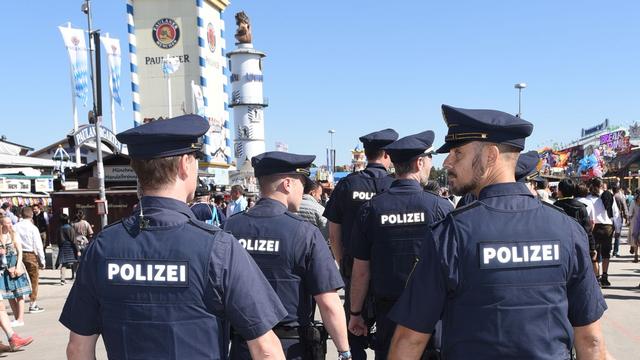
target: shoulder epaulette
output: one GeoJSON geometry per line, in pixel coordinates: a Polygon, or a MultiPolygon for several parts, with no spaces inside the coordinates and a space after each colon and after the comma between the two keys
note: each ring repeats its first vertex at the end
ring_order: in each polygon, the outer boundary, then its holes
{"type": "Polygon", "coordinates": [[[206,223],[207,222],[195,220],[190,219],[189,222],[190,224],[195,225],[195,226],[208,232],[215,233],[221,231],[222,231],[222,229],[214,225],[206,223]]]}
{"type": "Polygon", "coordinates": [[[540,201],[542,204],[553,209],[562,213],[566,215],[566,212],[561,208],[552,204],[548,203],[544,201],[540,201]]]}
{"type": "Polygon", "coordinates": [[[344,177],[344,179],[350,178],[351,177],[362,173],[362,170],[354,172],[353,172],[344,177]]]}
{"type": "Polygon", "coordinates": [[[111,227],[122,223],[122,219],[119,220],[113,223],[107,225],[101,230],[104,230],[111,227]]]}
{"type": "Polygon", "coordinates": [[[459,208],[455,209],[448,214],[454,216],[474,208],[478,206],[480,206],[480,202],[476,200],[459,208]]]}
{"type": "Polygon", "coordinates": [[[430,225],[431,229],[447,220],[450,217],[454,217],[462,213],[472,209],[481,205],[479,201],[474,201],[474,202],[453,210],[450,212],[443,218],[437,221],[436,221],[430,225]]]}
{"type": "Polygon", "coordinates": [[[295,220],[306,221],[303,218],[296,214],[289,211],[285,211],[285,214],[292,218],[297,219],[295,220]]]}
{"type": "Polygon", "coordinates": [[[227,219],[229,219],[237,215],[243,214],[247,211],[246,209],[242,211],[231,215],[227,217],[229,218],[227,219]]]}

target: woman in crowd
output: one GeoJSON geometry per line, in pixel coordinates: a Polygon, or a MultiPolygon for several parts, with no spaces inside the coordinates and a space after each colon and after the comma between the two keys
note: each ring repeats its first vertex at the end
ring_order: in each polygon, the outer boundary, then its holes
{"type": "Polygon", "coordinates": [[[75,233],[75,243],[80,253],[83,253],[85,249],[93,235],[93,230],[91,224],[85,220],[85,216],[83,210],[77,210],[72,226],[75,233]]]}
{"type": "Polygon", "coordinates": [[[59,250],[56,263],[56,267],[60,266],[60,285],[66,285],[66,268],[73,268],[73,265],[77,263],[80,253],[75,243],[76,233],[69,223],[69,216],[63,213],[60,217],[60,223],[61,225],[58,234],[58,244],[59,250]]]}
{"type": "MultiPolygon", "coordinates": [[[[11,219],[3,215],[0,215],[0,241],[1,239],[0,256],[2,259],[0,266],[5,266],[2,270],[2,281],[0,281],[0,290],[3,298],[12,298],[16,299],[16,308],[12,305],[14,315],[23,325],[24,303],[24,296],[31,292],[28,280],[24,274],[24,269],[19,267],[20,262],[18,255],[21,251],[20,244],[17,240],[11,224],[11,219]],[[21,311],[17,307],[20,304],[19,297],[21,301],[21,311]]],[[[9,318],[3,301],[0,301],[0,327],[5,333],[9,341],[9,345],[0,342],[0,353],[14,351],[29,344],[34,340],[31,337],[23,338],[13,331],[12,323],[9,318]]]]}
{"type": "Polygon", "coordinates": [[[2,236],[0,242],[0,257],[4,257],[2,263],[4,267],[1,278],[2,298],[9,300],[15,319],[11,324],[12,327],[24,326],[24,307],[25,305],[24,296],[31,294],[31,288],[29,283],[29,279],[21,260],[22,256],[22,248],[16,234],[13,229],[10,218],[4,216],[0,221],[2,236]]]}

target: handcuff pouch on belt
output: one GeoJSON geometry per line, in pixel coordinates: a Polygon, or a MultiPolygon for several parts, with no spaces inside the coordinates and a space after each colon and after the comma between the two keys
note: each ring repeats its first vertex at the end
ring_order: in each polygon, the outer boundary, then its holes
{"type": "Polygon", "coordinates": [[[305,348],[306,358],[314,360],[324,360],[326,356],[328,334],[325,328],[321,322],[315,322],[315,321],[308,326],[300,327],[298,329],[299,337],[305,348]]]}

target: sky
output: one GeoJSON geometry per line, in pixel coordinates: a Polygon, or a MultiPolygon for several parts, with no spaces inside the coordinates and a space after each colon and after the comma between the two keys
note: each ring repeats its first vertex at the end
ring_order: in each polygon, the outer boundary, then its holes
{"type": "MultiPolygon", "coordinates": [[[[522,117],[534,124],[534,132],[527,142],[527,150],[577,140],[582,128],[589,128],[608,118],[612,124],[626,126],[640,119],[640,1],[549,0],[527,1],[488,0],[414,1],[263,1],[233,0],[225,12],[227,52],[233,48],[235,27],[234,14],[243,9],[251,19],[254,47],[268,54],[264,64],[264,94],[270,101],[265,116],[267,150],[274,150],[276,141],[287,143],[290,152],[318,155],[317,164],[324,164],[330,140],[329,129],[333,129],[338,164],[350,163],[350,152],[358,143],[358,136],[391,126],[403,136],[432,129],[436,134],[436,147],[443,143],[446,130],[441,114],[441,103],[458,107],[496,109],[515,114],[518,110],[518,93],[513,84],[523,82],[528,84],[522,92],[522,117]]],[[[73,127],[68,57],[57,27],[69,21],[76,27],[86,27],[86,18],[80,10],[82,1],[56,1],[34,0],[29,2],[13,1],[3,2],[5,36],[0,65],[0,132],[10,141],[38,149],[63,138],[73,127]]],[[[92,0],[94,27],[120,39],[125,50],[127,41],[126,0],[92,0]]],[[[128,53],[124,53],[121,79],[124,107],[116,110],[118,132],[133,126],[128,53]]],[[[103,66],[104,119],[109,123],[107,68],[103,66]]],[[[79,108],[81,124],[86,123],[87,108],[79,108]]],[[[433,163],[440,165],[445,156],[437,156],[433,163]]]]}

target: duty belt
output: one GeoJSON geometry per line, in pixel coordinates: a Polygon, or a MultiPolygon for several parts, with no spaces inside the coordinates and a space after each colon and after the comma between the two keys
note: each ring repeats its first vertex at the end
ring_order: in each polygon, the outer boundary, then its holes
{"type": "Polygon", "coordinates": [[[277,326],[273,328],[273,330],[277,337],[281,339],[299,339],[300,337],[298,330],[298,327],[284,326],[277,326]]]}

